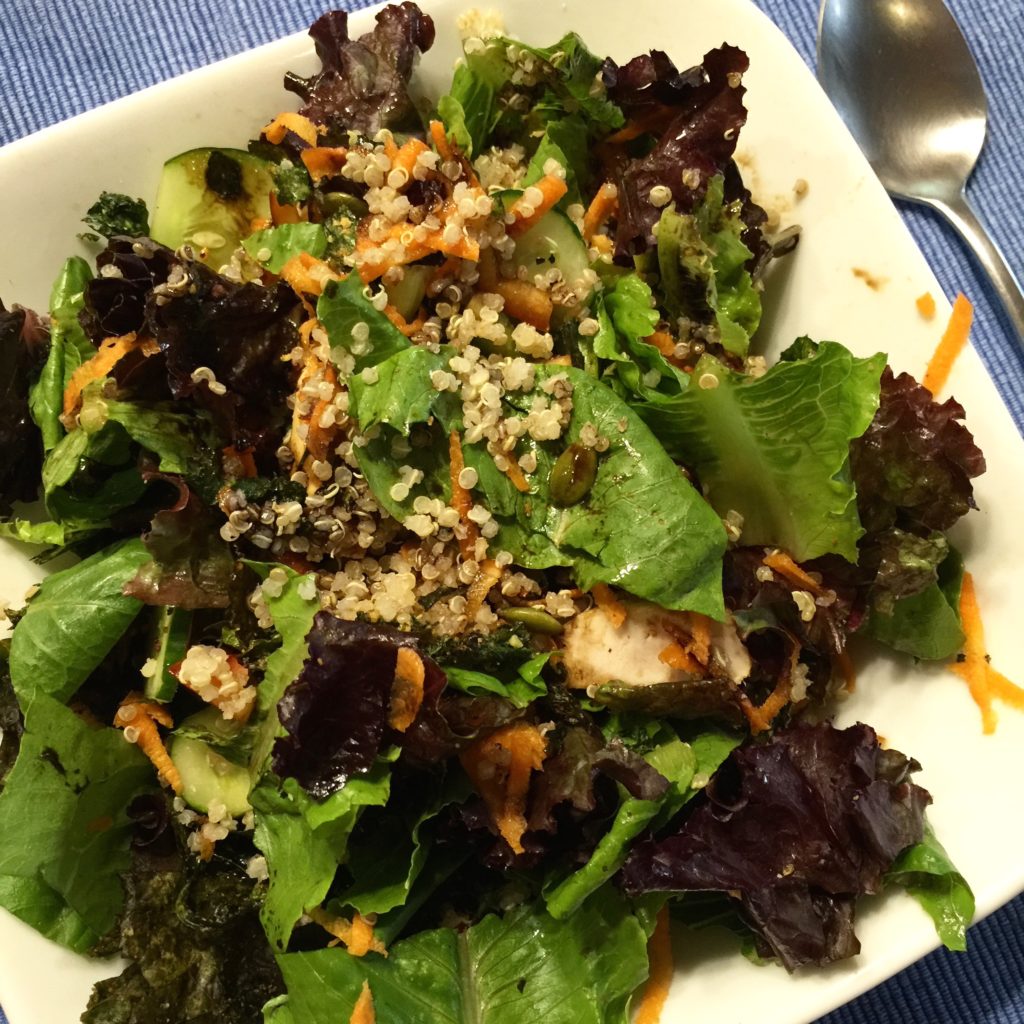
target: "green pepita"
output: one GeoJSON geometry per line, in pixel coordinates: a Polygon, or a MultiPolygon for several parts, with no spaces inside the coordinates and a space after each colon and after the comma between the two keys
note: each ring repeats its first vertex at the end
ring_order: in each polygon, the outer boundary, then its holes
{"type": "Polygon", "coordinates": [[[557,507],[571,507],[584,499],[593,487],[597,472],[597,455],[595,451],[578,443],[573,443],[561,454],[552,467],[549,479],[549,490],[551,503],[557,507]]]}
{"type": "Polygon", "coordinates": [[[563,630],[563,624],[549,613],[541,609],[529,607],[510,607],[500,610],[499,614],[506,622],[521,624],[529,631],[548,635],[559,635],[563,630]]]}

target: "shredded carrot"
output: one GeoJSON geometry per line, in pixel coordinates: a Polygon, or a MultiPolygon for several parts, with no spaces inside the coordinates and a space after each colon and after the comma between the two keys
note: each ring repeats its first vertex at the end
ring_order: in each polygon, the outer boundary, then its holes
{"type": "MultiPolygon", "coordinates": [[[[477,268],[479,276],[478,283],[480,292],[493,292],[498,282],[496,259],[492,248],[482,250],[477,268]]],[[[459,269],[457,264],[449,271],[448,266],[449,260],[439,271],[435,278],[454,273],[459,269]]]]}
{"type": "Polygon", "coordinates": [[[312,147],[302,151],[300,157],[314,183],[319,183],[323,178],[338,176],[345,164],[348,151],[345,147],[312,147]]]}
{"type": "Polygon", "coordinates": [[[135,736],[132,740],[153,764],[161,778],[179,795],[183,792],[183,784],[179,771],[172,761],[159,735],[158,724],[169,728],[173,726],[173,720],[165,708],[154,702],[147,700],[133,691],[124,698],[115,715],[114,725],[125,730],[126,737],[135,736]]]}
{"type": "Polygon", "coordinates": [[[922,382],[923,386],[935,396],[944,388],[956,359],[968,341],[973,315],[973,306],[961,292],[955,300],[949,322],[938,346],[929,363],[922,382]]]}
{"type": "Polygon", "coordinates": [[[446,134],[445,128],[442,122],[437,120],[432,120],[429,126],[430,134],[435,148],[443,161],[451,161],[455,158],[446,134]]]}
{"type": "Polygon", "coordinates": [[[619,130],[604,140],[604,144],[616,144],[628,142],[648,133],[660,134],[666,118],[671,118],[671,110],[662,105],[658,104],[639,116],[632,118],[619,130]]]}
{"type": "Polygon", "coordinates": [[[672,357],[675,353],[675,341],[667,332],[661,331],[655,331],[643,340],[652,345],[658,349],[661,354],[667,357],[672,357]]]}
{"type": "Polygon", "coordinates": [[[567,194],[568,186],[564,178],[554,175],[546,175],[529,187],[538,189],[543,197],[537,205],[528,204],[522,195],[514,202],[509,212],[516,220],[506,228],[508,235],[515,237],[524,233],[535,224],[567,194]]]}
{"type": "Polygon", "coordinates": [[[376,1024],[376,1018],[372,994],[368,981],[364,979],[360,994],[354,1006],[350,1017],[349,1024],[376,1024]]]}
{"type": "Polygon", "coordinates": [[[604,234],[595,234],[590,241],[590,245],[597,250],[601,254],[606,255],[612,252],[614,246],[611,238],[604,234]]]}
{"type": "Polygon", "coordinates": [[[500,581],[504,570],[492,559],[487,559],[482,563],[474,580],[467,590],[465,614],[467,622],[471,625],[475,622],[476,616],[490,591],[500,581]]]}
{"type": "Polygon", "coordinates": [[[764,565],[783,576],[786,580],[808,591],[817,597],[824,593],[822,585],[811,576],[796,563],[788,553],[780,550],[775,550],[766,555],[762,560],[764,565]]]}
{"type": "Polygon", "coordinates": [[[395,306],[389,304],[385,307],[384,312],[393,325],[405,336],[409,337],[421,330],[425,322],[425,317],[421,309],[416,318],[410,322],[405,319],[395,306]]]}
{"type": "Polygon", "coordinates": [[[229,446],[222,449],[222,465],[225,475],[233,479],[255,478],[258,474],[254,457],[251,450],[240,451],[234,446],[229,446]]]}
{"type": "Polygon", "coordinates": [[[609,620],[614,629],[618,629],[626,622],[627,612],[625,607],[618,599],[607,584],[601,583],[595,583],[591,591],[597,605],[609,620]]]}
{"type": "Polygon", "coordinates": [[[412,179],[414,169],[421,154],[429,149],[425,142],[417,138],[411,138],[398,149],[392,161],[392,170],[400,169],[405,171],[409,178],[412,179]]]}
{"type": "Polygon", "coordinates": [[[754,706],[742,690],[738,691],[740,707],[748,721],[752,734],[756,735],[768,729],[777,715],[789,701],[792,690],[793,679],[799,659],[800,645],[794,641],[791,645],[788,666],[780,674],[773,691],[760,706],[754,706]]]}
{"type": "Polygon", "coordinates": [[[665,904],[658,913],[655,928],[649,940],[648,948],[649,962],[649,976],[640,999],[634,1019],[634,1024],[658,1024],[668,997],[674,972],[673,955],[671,941],[669,909],[665,904]]]}
{"type": "Polygon", "coordinates": [[[695,675],[701,675],[701,667],[680,643],[672,640],[659,654],[659,661],[671,668],[695,675]]]}
{"type": "Polygon", "coordinates": [[[610,216],[616,211],[618,203],[618,191],[616,186],[609,182],[605,182],[599,188],[584,215],[583,224],[583,235],[585,240],[589,245],[610,216]]]}
{"type": "Polygon", "coordinates": [[[332,915],[321,906],[307,910],[308,917],[333,936],[335,941],[328,944],[332,947],[339,942],[345,945],[348,953],[353,956],[361,957],[372,951],[386,955],[384,944],[374,935],[373,926],[367,919],[356,912],[351,921],[332,915]]]}
{"type": "Polygon", "coordinates": [[[134,332],[122,336],[109,338],[103,341],[93,356],[78,366],[71,375],[63,397],[63,413],[66,418],[73,415],[80,405],[82,392],[86,385],[95,380],[105,377],[121,359],[131,352],[141,350],[146,356],[159,349],[148,339],[139,340],[134,332]]]}
{"type": "Polygon", "coordinates": [[[276,194],[272,192],[269,198],[272,224],[276,226],[301,222],[307,219],[298,206],[279,203],[276,194]]]}
{"type": "Polygon", "coordinates": [[[325,262],[307,253],[299,253],[288,260],[282,267],[279,275],[299,295],[321,295],[327,282],[341,280],[342,276],[335,271],[325,262]]]}
{"type": "Polygon", "coordinates": [[[834,660],[843,678],[846,692],[851,693],[855,691],[857,679],[855,666],[847,650],[843,650],[834,655],[834,660]]]}
{"type": "Polygon", "coordinates": [[[711,620],[706,616],[697,612],[690,612],[687,617],[690,628],[690,640],[687,646],[687,651],[703,666],[707,666],[710,656],[711,620]]]}
{"type": "Polygon", "coordinates": [[[472,498],[467,489],[458,480],[465,466],[460,437],[457,431],[453,430],[449,438],[451,505],[458,511],[461,521],[459,544],[463,559],[475,559],[476,539],[479,535],[477,525],[468,518],[468,514],[473,504],[472,498]]]}
{"type": "Polygon", "coordinates": [[[310,146],[315,146],[318,140],[319,129],[310,119],[295,112],[283,112],[262,129],[261,134],[270,142],[276,145],[282,142],[289,131],[296,135],[310,146]]]}
{"type": "Polygon", "coordinates": [[[984,636],[984,630],[973,579],[970,573],[965,571],[962,584],[960,604],[961,623],[965,636],[962,658],[951,663],[949,667],[967,683],[972,697],[981,711],[983,732],[989,734],[995,732],[997,717],[992,707],[993,697],[1009,705],[1024,711],[1024,689],[1012,682],[992,667],[988,662],[984,636]]]}
{"type": "Polygon", "coordinates": [[[383,137],[382,141],[383,143],[385,154],[393,167],[399,151],[397,144],[395,143],[393,133],[387,130],[382,133],[383,137]]]}
{"type": "Polygon", "coordinates": [[[405,732],[412,724],[421,707],[424,695],[425,667],[421,657],[412,647],[400,646],[397,653],[395,675],[391,690],[389,720],[390,726],[398,732],[405,732]]]}
{"type": "Polygon", "coordinates": [[[528,493],[531,488],[518,462],[514,457],[514,452],[511,452],[506,455],[507,464],[504,471],[515,488],[521,493],[528,493]]]}
{"type": "MultiPolygon", "coordinates": [[[[401,222],[390,226],[386,238],[379,242],[369,238],[369,218],[363,218],[357,233],[356,250],[363,258],[358,270],[364,282],[369,283],[382,275],[391,267],[415,262],[434,252],[474,261],[480,258],[480,244],[462,228],[455,239],[446,238],[444,226],[415,238],[416,226],[408,222],[401,222]],[[387,260],[377,263],[368,262],[365,257],[389,240],[400,242],[400,257],[391,256],[387,260]]],[[[447,200],[436,214],[442,223],[456,212],[455,204],[447,200]]]]}
{"type": "Polygon", "coordinates": [[[930,321],[934,318],[936,311],[936,304],[934,298],[930,292],[925,292],[916,299],[916,307],[921,316],[925,319],[930,321]]]}
{"type": "Polygon", "coordinates": [[[500,833],[515,853],[523,853],[521,840],[527,826],[525,811],[531,773],[542,767],[546,751],[546,740],[536,725],[520,720],[503,727],[475,742],[460,754],[460,762],[484,801],[500,833]]]}

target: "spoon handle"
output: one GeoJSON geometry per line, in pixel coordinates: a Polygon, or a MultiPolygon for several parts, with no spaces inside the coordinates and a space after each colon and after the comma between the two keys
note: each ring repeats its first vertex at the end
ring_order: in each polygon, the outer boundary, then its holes
{"type": "Polygon", "coordinates": [[[958,231],[974,252],[999,296],[1010,320],[1016,330],[1018,343],[1024,348],[1024,293],[1019,282],[997,246],[980,220],[963,192],[948,200],[933,198],[928,200],[928,204],[944,215],[958,231]]]}

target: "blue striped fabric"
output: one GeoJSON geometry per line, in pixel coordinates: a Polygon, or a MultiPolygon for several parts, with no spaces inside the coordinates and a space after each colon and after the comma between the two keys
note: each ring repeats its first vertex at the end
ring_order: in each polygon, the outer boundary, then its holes
{"type": "MultiPolygon", "coordinates": [[[[326,0],[92,0],[87,4],[33,0],[4,0],[0,26],[0,144],[137,89],[305,27],[326,7],[326,0]]],[[[973,929],[969,954],[935,953],[862,998],[826,1017],[822,1024],[1024,1024],[1024,898],[1020,898],[973,929]]],[[[1024,210],[1016,194],[1020,168],[1024,164],[1024,7],[1019,0],[949,0],[981,64],[991,106],[991,136],[969,191],[1018,274],[1024,274],[1024,210]]],[[[901,211],[949,297],[962,289],[976,304],[976,324],[972,337],[1020,428],[1024,426],[1024,359],[992,291],[951,230],[926,211],[907,206],[901,211]]],[[[815,4],[808,0],[757,0],[761,7],[783,28],[808,63],[814,64],[815,4]]],[[[367,5],[359,0],[348,0],[349,10],[367,5]]],[[[0,1009],[0,1024],[8,1023],[0,1009]]]]}

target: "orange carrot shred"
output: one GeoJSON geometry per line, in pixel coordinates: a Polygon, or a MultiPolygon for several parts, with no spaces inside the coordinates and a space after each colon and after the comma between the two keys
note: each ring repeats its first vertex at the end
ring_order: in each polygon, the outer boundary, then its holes
{"type": "Polygon", "coordinates": [[[918,311],[923,318],[930,321],[934,318],[936,311],[936,304],[934,298],[930,292],[925,292],[917,298],[915,303],[918,311]]]}
{"type": "Polygon", "coordinates": [[[644,339],[644,341],[656,347],[663,356],[670,357],[675,355],[675,341],[667,332],[661,331],[655,331],[644,339]]]}
{"type": "Polygon", "coordinates": [[[389,725],[398,732],[405,732],[412,724],[421,707],[424,694],[425,666],[418,653],[411,647],[402,646],[398,648],[394,681],[392,685],[390,701],[389,725]]]}
{"type": "Polygon", "coordinates": [[[349,1024],[376,1024],[376,1018],[372,994],[368,981],[364,979],[360,993],[351,1013],[349,1024]]]}
{"type": "Polygon", "coordinates": [[[706,666],[709,660],[710,654],[711,630],[710,621],[707,616],[697,612],[689,612],[688,617],[691,634],[690,640],[687,646],[687,650],[702,666],[706,666]]]}
{"type": "Polygon", "coordinates": [[[525,812],[531,772],[541,769],[546,753],[546,740],[536,725],[519,719],[474,742],[460,754],[460,762],[484,801],[500,833],[515,853],[523,853],[521,838],[527,827],[525,812]]]}
{"type": "Polygon", "coordinates": [[[955,300],[949,322],[941,340],[929,363],[922,382],[923,386],[934,395],[940,394],[946,383],[954,363],[968,340],[973,317],[973,306],[961,292],[955,300]]]}
{"type": "Polygon", "coordinates": [[[988,662],[984,636],[984,630],[973,579],[970,573],[965,571],[962,584],[960,604],[961,623],[965,636],[963,659],[950,663],[949,668],[967,683],[971,695],[981,711],[983,732],[989,734],[994,733],[997,723],[997,716],[992,707],[993,697],[1009,705],[1024,711],[1024,689],[1012,682],[992,667],[988,662]]]}
{"type": "Polygon", "coordinates": [[[295,112],[283,112],[262,129],[262,133],[271,144],[280,144],[289,130],[296,135],[310,146],[316,146],[320,129],[308,118],[295,112]]]}
{"type": "Polygon", "coordinates": [[[655,928],[649,940],[648,949],[650,970],[649,975],[639,1002],[633,1024],[658,1024],[668,997],[674,972],[669,910],[666,904],[658,913],[655,928]]]}
{"type": "Polygon", "coordinates": [[[476,541],[479,535],[477,526],[467,516],[473,504],[469,491],[458,481],[465,466],[460,437],[457,431],[453,430],[449,438],[451,505],[460,515],[462,531],[464,535],[459,538],[460,549],[464,559],[475,559],[476,541]]]}
{"type": "Polygon", "coordinates": [[[697,675],[701,673],[701,667],[680,643],[672,640],[659,654],[659,661],[671,668],[697,675]]]}
{"type": "Polygon", "coordinates": [[[329,264],[306,253],[300,253],[290,258],[282,267],[279,275],[299,296],[308,295],[320,296],[328,282],[342,279],[342,276],[332,269],[329,264]]]}
{"type": "Polygon", "coordinates": [[[340,173],[345,164],[348,150],[343,147],[311,147],[302,151],[300,155],[302,160],[314,183],[317,183],[326,177],[333,177],[340,173]]]}
{"type": "Polygon", "coordinates": [[[595,583],[591,590],[597,605],[609,620],[615,629],[620,628],[626,620],[627,614],[626,608],[618,599],[607,584],[601,583],[595,583]]]}
{"type": "Polygon", "coordinates": [[[125,697],[115,714],[114,723],[117,728],[134,730],[135,737],[133,741],[153,764],[161,778],[180,796],[184,788],[179,771],[170,758],[157,729],[158,723],[169,728],[173,726],[173,719],[164,707],[146,699],[135,691],[125,697]]]}
{"type": "Polygon", "coordinates": [[[350,922],[344,918],[334,916],[320,906],[307,910],[308,917],[334,937],[335,941],[329,944],[333,946],[340,942],[345,945],[348,953],[353,956],[361,957],[372,951],[386,955],[386,950],[383,944],[374,934],[372,924],[360,914],[356,913],[350,922]]]}
{"type": "Polygon", "coordinates": [[[399,169],[404,170],[411,181],[419,155],[430,148],[423,141],[417,138],[411,138],[399,148],[392,161],[392,170],[399,169]]]}
{"type": "Polygon", "coordinates": [[[298,223],[306,219],[298,207],[290,204],[281,204],[278,200],[275,193],[271,193],[269,199],[272,223],[276,226],[284,224],[298,223]]]}
{"type": "Polygon", "coordinates": [[[528,493],[531,488],[518,462],[514,457],[514,453],[509,452],[506,457],[507,461],[505,473],[516,489],[521,493],[528,493]]]}
{"type": "Polygon", "coordinates": [[[583,233],[585,241],[590,243],[608,218],[614,213],[618,204],[618,193],[617,186],[605,181],[599,188],[584,215],[583,226],[583,233]]]}
{"type": "Polygon", "coordinates": [[[821,585],[795,562],[789,554],[780,550],[769,552],[762,560],[764,565],[783,576],[791,583],[799,586],[817,596],[824,592],[821,585]]]}
{"type": "Polygon", "coordinates": [[[112,368],[124,357],[131,352],[141,348],[146,355],[146,342],[137,340],[136,333],[132,332],[122,336],[109,338],[102,342],[95,354],[76,368],[70,378],[63,399],[63,415],[69,416],[76,412],[81,402],[82,392],[86,385],[107,375],[112,368]]]}
{"type": "Polygon", "coordinates": [[[546,175],[530,186],[541,191],[542,199],[537,205],[527,204],[523,197],[519,197],[512,206],[509,212],[517,219],[507,227],[507,233],[513,237],[524,233],[540,220],[542,216],[557,204],[568,191],[568,186],[564,178],[554,175],[546,175]]]}
{"type": "Polygon", "coordinates": [[[443,161],[451,161],[454,155],[446,133],[445,128],[442,122],[437,120],[432,120],[429,126],[430,134],[435,148],[443,161]]]}
{"type": "Polygon", "coordinates": [[[233,445],[222,449],[222,465],[225,473],[228,477],[236,479],[253,478],[258,475],[257,467],[251,450],[240,451],[233,445]]]}
{"type": "Polygon", "coordinates": [[[486,559],[481,565],[475,578],[467,590],[465,614],[467,622],[472,625],[488,594],[501,579],[504,570],[492,559],[486,559]]]}

